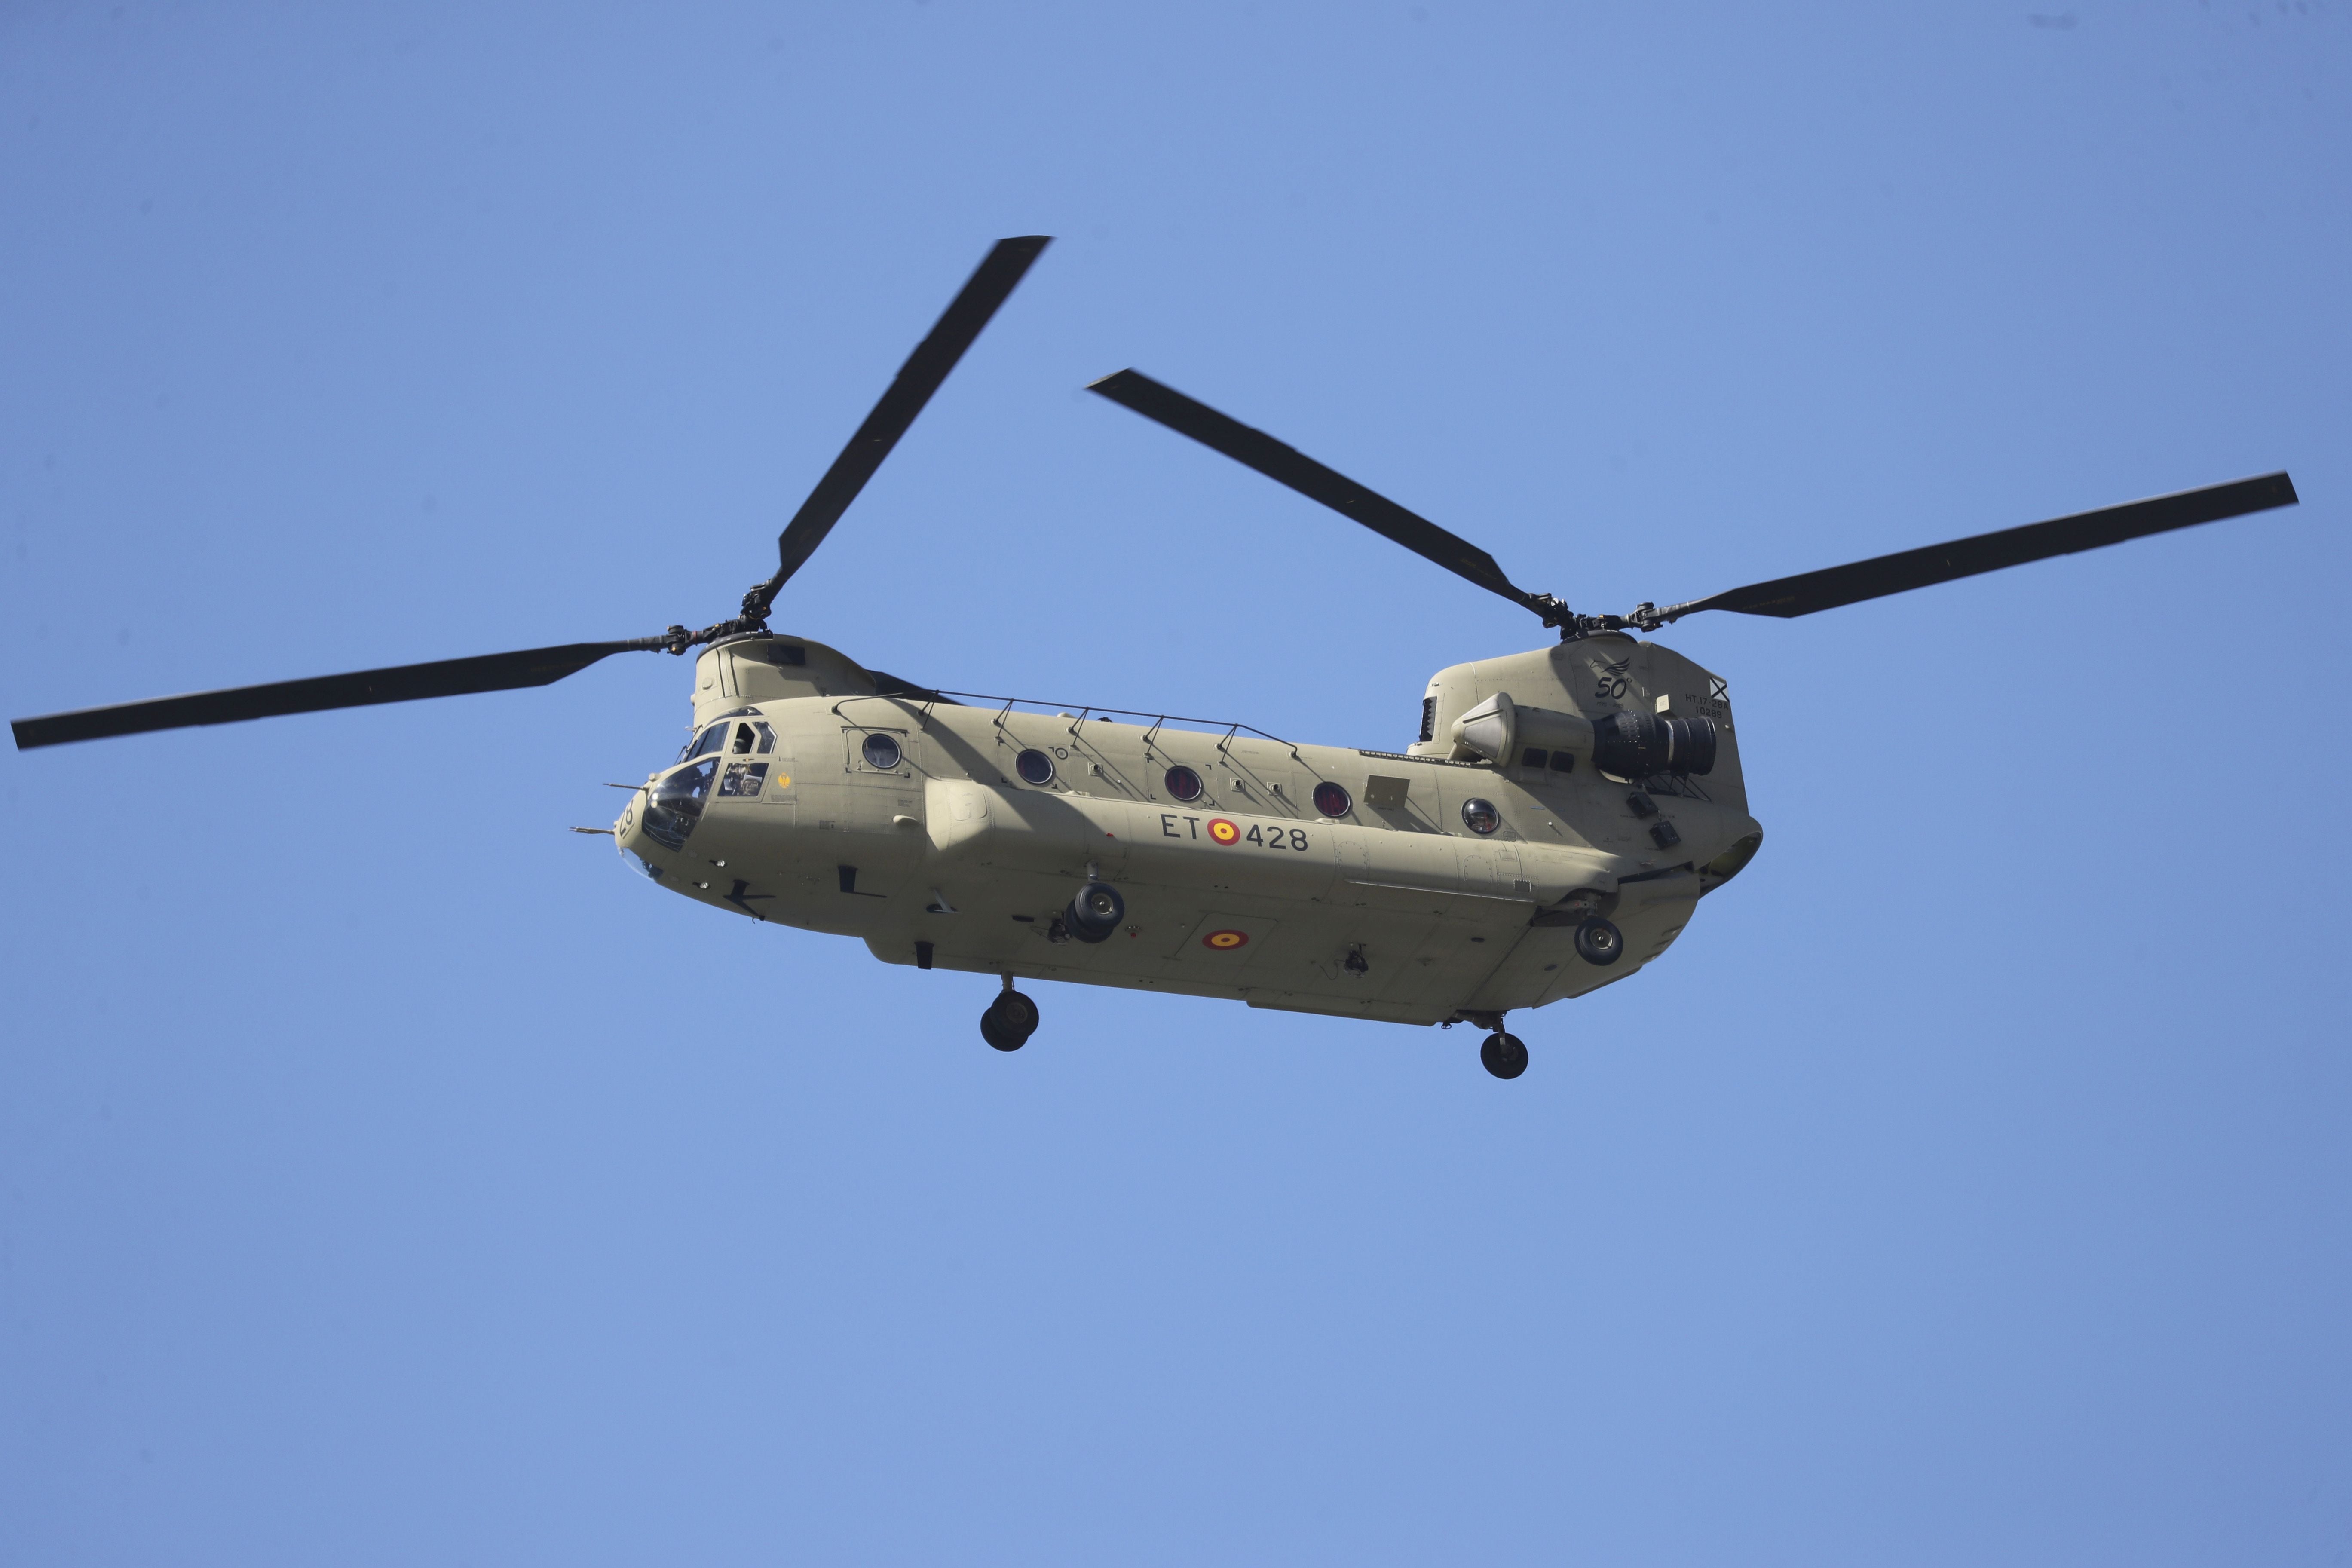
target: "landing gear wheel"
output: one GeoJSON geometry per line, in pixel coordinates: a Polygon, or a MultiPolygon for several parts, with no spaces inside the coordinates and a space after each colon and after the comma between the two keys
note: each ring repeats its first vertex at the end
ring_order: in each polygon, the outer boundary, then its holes
{"type": "Polygon", "coordinates": [[[1010,1052],[1021,1048],[1040,1024],[1040,1013],[1033,1000],[1008,985],[982,1014],[981,1031],[985,1041],[998,1051],[1010,1052]]]}
{"type": "Polygon", "coordinates": [[[1040,1012],[1035,1003],[1024,994],[1007,986],[992,1004],[989,1011],[996,1016],[1008,1031],[1025,1038],[1040,1026],[1040,1012]]]}
{"type": "Polygon", "coordinates": [[[1526,1046],[1515,1036],[1499,1031],[1487,1037],[1481,1047],[1480,1058],[1486,1070],[1497,1079],[1511,1079],[1520,1076],[1528,1065],[1529,1056],[1526,1046]]]}
{"type": "Polygon", "coordinates": [[[1580,926],[1572,942],[1578,954],[1591,963],[1601,966],[1612,965],[1622,956],[1624,949],[1624,940],[1619,929],[1606,920],[1595,917],[1580,926]]]}
{"type": "Polygon", "coordinates": [[[1125,919],[1125,901],[1118,889],[1106,883],[1089,882],[1078,891],[1062,916],[1069,934],[1083,942],[1100,943],[1113,935],[1125,919]]]}

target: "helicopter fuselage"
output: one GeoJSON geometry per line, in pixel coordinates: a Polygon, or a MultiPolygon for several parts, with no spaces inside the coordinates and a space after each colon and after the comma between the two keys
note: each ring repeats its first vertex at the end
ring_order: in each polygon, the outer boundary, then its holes
{"type": "Polygon", "coordinates": [[[1402,752],[1288,743],[1265,735],[969,704],[899,692],[824,645],[762,635],[718,645],[698,660],[695,730],[680,762],[647,779],[614,825],[618,845],[664,887],[736,915],[861,940],[886,963],[1241,999],[1252,1005],[1424,1025],[1494,1016],[1586,993],[1634,972],[1667,951],[1704,894],[1738,870],[1761,839],[1747,805],[1723,683],[1667,648],[1622,637],[1600,637],[1441,671],[1424,697],[1423,739],[1402,752]],[[1722,741],[1706,776],[1612,777],[1565,745],[1482,757],[1452,737],[1458,719],[1500,691],[1522,709],[1591,718],[1617,710],[1711,717],[1722,741]],[[1092,880],[1117,888],[1126,914],[1107,935],[1064,918],[1074,895],[1092,880]],[[1576,926],[1597,914],[1622,931],[1622,954],[1603,965],[1578,956],[1576,926]]]}
{"type": "Polygon", "coordinates": [[[1015,1051],[1038,1026],[1037,1007],[1013,984],[1025,976],[1242,999],[1254,1005],[1423,1024],[1467,1020],[1490,1029],[1480,1060],[1498,1079],[1517,1078],[1529,1058],[1502,1017],[1625,978],[1667,951],[1705,894],[1736,876],[1759,847],[1723,681],[1667,648],[1632,637],[1706,611],[1788,618],[2297,502],[2284,470],[1875,556],[1618,615],[1578,613],[1556,595],[1521,588],[1485,550],[1281,441],[1130,367],[1088,384],[1091,391],[1265,476],[1561,631],[1554,647],[1441,669],[1423,693],[1419,738],[1402,752],[1293,744],[1253,730],[1089,709],[1049,713],[1008,699],[975,707],[866,669],[833,649],[766,629],[780,596],[1050,242],[1027,235],[993,245],[778,536],[776,571],[746,592],[735,615],[704,626],[285,680],[18,719],[10,725],[18,749],[282,715],[545,686],[622,652],[698,653],[691,736],[678,762],[636,788],[612,831],[624,852],[671,890],[752,919],[862,939],[885,962],[998,973],[1004,986],[981,1020],[989,1045],[1015,1051]]]}

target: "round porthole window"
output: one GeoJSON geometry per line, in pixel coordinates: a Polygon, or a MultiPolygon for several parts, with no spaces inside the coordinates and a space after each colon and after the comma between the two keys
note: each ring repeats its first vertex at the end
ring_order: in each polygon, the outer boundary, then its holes
{"type": "Polygon", "coordinates": [[[1199,775],[1190,767],[1179,764],[1168,769],[1164,781],[1169,795],[1181,803],[1190,803],[1199,800],[1204,792],[1204,786],[1199,775]]]}
{"type": "Polygon", "coordinates": [[[1056,774],[1053,760],[1045,752],[1033,748],[1022,751],[1015,759],[1016,771],[1022,779],[1032,785],[1042,786],[1051,784],[1056,774]]]}
{"type": "Polygon", "coordinates": [[[871,733],[865,738],[861,749],[863,757],[868,766],[880,771],[892,771],[898,766],[902,758],[901,747],[894,737],[882,733],[871,733]]]}
{"type": "Polygon", "coordinates": [[[1484,799],[1473,798],[1464,802],[1461,810],[1462,820],[1468,828],[1476,833],[1483,835],[1494,833],[1500,825],[1499,813],[1491,803],[1484,799]]]}
{"type": "Polygon", "coordinates": [[[1315,786],[1312,795],[1314,805],[1323,816],[1335,818],[1345,816],[1350,811],[1352,804],[1349,792],[1336,782],[1325,781],[1315,786]]]}

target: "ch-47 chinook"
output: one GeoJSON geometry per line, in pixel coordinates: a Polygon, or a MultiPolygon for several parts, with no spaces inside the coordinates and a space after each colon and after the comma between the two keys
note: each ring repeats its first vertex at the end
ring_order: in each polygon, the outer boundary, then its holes
{"type": "Polygon", "coordinates": [[[1049,242],[1034,236],[996,244],[780,536],[780,565],[725,622],[625,641],[576,644],[188,695],[15,721],[19,749],[184,726],[548,684],[618,652],[697,649],[690,735],[677,762],[636,785],[612,830],[620,849],[661,887],[733,915],[862,939],[881,961],[1000,976],[980,1029],[997,1050],[1018,1050],[1039,1022],[1016,977],[1239,998],[1251,1005],[1410,1024],[1479,1025],[1486,1069],[1508,1079],[1528,1063],[1505,1017],[1623,979],[1668,950],[1704,897],[1735,878],[1759,848],[1724,679],[1661,645],[1636,637],[1701,610],[1788,617],[2296,501],[2285,472],[2116,506],[1609,616],[1515,586],[1487,552],[1287,447],[1130,369],[1090,389],[1250,467],[1537,615],[1559,638],[1549,647],[1441,669],[1422,694],[1418,737],[1401,751],[1294,743],[1245,727],[1104,708],[1068,709],[919,687],[768,625],[772,606],[1049,242]]]}

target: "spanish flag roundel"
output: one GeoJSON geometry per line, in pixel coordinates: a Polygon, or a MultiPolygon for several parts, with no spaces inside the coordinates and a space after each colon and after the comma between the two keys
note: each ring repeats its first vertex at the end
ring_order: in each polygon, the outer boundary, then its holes
{"type": "Polygon", "coordinates": [[[1228,846],[1234,844],[1241,837],[1241,831],[1235,823],[1224,818],[1219,817],[1210,819],[1207,825],[1209,835],[1217,844],[1228,846]]]}
{"type": "Polygon", "coordinates": [[[1233,951],[1246,945],[1249,941],[1247,934],[1237,930],[1222,929],[1207,933],[1202,939],[1202,945],[1215,951],[1233,951]]]}

